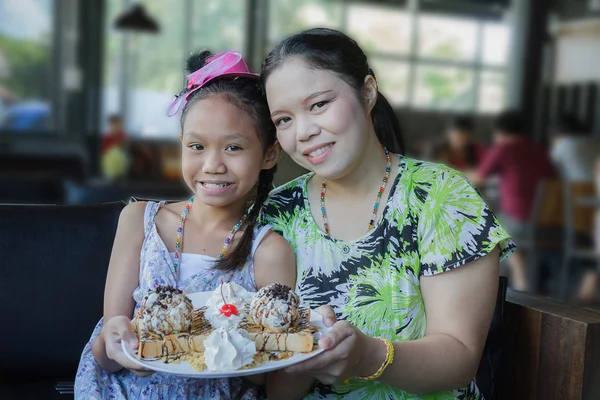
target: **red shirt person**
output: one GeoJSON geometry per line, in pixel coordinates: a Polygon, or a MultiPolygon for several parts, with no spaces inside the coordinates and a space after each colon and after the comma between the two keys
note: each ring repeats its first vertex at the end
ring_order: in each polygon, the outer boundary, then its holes
{"type": "MultiPolygon", "coordinates": [[[[486,155],[475,173],[469,177],[476,186],[482,184],[488,177],[495,175],[499,176],[500,184],[500,213],[499,217],[502,223],[513,237],[514,242],[518,245],[527,239],[528,224],[537,188],[542,180],[555,176],[555,170],[545,149],[534,142],[526,135],[522,116],[517,111],[508,111],[501,114],[495,121],[494,145],[486,155]]],[[[526,279],[524,258],[521,252],[517,250],[509,260],[511,270],[513,286],[517,290],[527,290],[529,285],[526,279]]]]}

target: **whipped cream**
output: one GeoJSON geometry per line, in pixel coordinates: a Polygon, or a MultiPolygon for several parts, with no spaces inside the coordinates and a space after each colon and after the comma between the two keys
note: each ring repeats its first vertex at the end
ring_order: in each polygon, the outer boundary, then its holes
{"type": "Polygon", "coordinates": [[[230,371],[238,369],[253,362],[256,351],[256,346],[254,342],[248,338],[248,332],[242,329],[235,329],[227,330],[224,328],[218,328],[212,332],[204,342],[205,351],[204,356],[207,369],[211,371],[230,371]]]}
{"type": "Polygon", "coordinates": [[[233,282],[227,282],[215,289],[211,297],[206,304],[207,308],[205,312],[205,316],[214,328],[219,328],[232,329],[237,327],[242,320],[247,314],[248,306],[252,299],[253,295],[237,284],[233,282]],[[232,315],[228,317],[221,313],[221,308],[225,303],[233,305],[238,309],[238,315],[232,315]]]}
{"type": "Polygon", "coordinates": [[[299,303],[299,296],[289,287],[279,283],[275,283],[264,287],[256,293],[250,305],[250,316],[254,322],[263,326],[268,329],[279,332],[287,330],[288,328],[297,324],[299,317],[298,307],[299,303]]]}
{"type": "Polygon", "coordinates": [[[188,332],[191,326],[193,306],[191,302],[183,292],[176,288],[168,286],[159,286],[153,291],[149,292],[142,303],[139,316],[140,329],[163,336],[173,334],[188,332]]]}

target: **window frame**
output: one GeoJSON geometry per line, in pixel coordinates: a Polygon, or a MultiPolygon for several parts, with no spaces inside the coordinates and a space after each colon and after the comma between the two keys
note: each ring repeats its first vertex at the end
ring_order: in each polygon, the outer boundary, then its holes
{"type": "MultiPolygon", "coordinates": [[[[423,111],[466,112],[484,116],[497,113],[493,111],[481,111],[479,102],[482,82],[481,77],[484,72],[502,73],[507,79],[511,62],[507,59],[503,65],[488,64],[484,62],[483,53],[485,24],[503,22],[496,15],[476,13],[477,17],[470,16],[466,11],[462,14],[446,13],[434,10],[422,9],[422,0],[409,0],[396,6],[387,2],[372,3],[364,1],[339,1],[342,15],[340,30],[346,32],[348,28],[349,11],[353,4],[368,5],[385,9],[406,11],[409,17],[411,34],[411,43],[407,54],[398,53],[371,51],[365,51],[368,59],[376,58],[385,61],[394,61],[408,64],[408,76],[406,100],[403,104],[392,104],[393,108],[423,111]],[[422,15],[446,17],[459,17],[475,22],[477,27],[477,34],[475,46],[475,53],[472,61],[445,60],[436,58],[418,55],[419,41],[419,23],[422,15]],[[450,67],[467,70],[473,74],[473,101],[471,107],[467,110],[459,110],[451,108],[440,108],[414,105],[416,87],[417,69],[422,66],[431,67],[450,67]]],[[[273,45],[269,39],[269,31],[264,38],[265,56],[273,45]]],[[[505,78],[504,91],[504,102],[503,107],[507,105],[509,87],[505,78]]],[[[508,27],[510,35],[510,26],[503,24],[508,27]]],[[[268,17],[269,9],[266,10],[268,17]]]]}

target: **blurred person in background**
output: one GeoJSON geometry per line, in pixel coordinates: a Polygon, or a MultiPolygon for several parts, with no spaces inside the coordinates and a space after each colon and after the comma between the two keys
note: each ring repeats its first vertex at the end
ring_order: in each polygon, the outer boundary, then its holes
{"type": "Polygon", "coordinates": [[[102,142],[102,153],[105,154],[109,151],[116,146],[121,147],[125,145],[127,138],[124,129],[123,124],[123,120],[122,116],[117,114],[109,115],[108,122],[108,131],[103,135],[102,142]]]}
{"type": "Polygon", "coordinates": [[[590,182],[594,180],[594,165],[600,152],[600,140],[591,136],[577,119],[572,116],[565,116],[560,119],[554,128],[551,152],[551,158],[561,175],[562,179],[569,181],[586,182],[590,182]]]}
{"type": "Polygon", "coordinates": [[[593,235],[594,237],[596,260],[596,269],[588,271],[584,276],[579,291],[579,300],[585,303],[590,303],[597,299],[599,286],[600,286],[600,153],[597,154],[594,171],[594,176],[596,188],[596,198],[598,202],[595,219],[595,227],[593,235]]]}
{"type": "Polygon", "coordinates": [[[123,119],[119,114],[114,114],[108,117],[109,128],[102,138],[101,164],[103,175],[110,180],[117,180],[126,176],[129,166],[129,157],[126,148],[127,137],[123,128],[123,119]]]}
{"type": "Polygon", "coordinates": [[[468,116],[459,116],[450,121],[446,129],[444,141],[436,153],[436,160],[460,171],[467,171],[476,169],[483,159],[485,154],[485,148],[473,140],[474,123],[472,118],[468,116]]]}
{"type": "MultiPolygon", "coordinates": [[[[476,171],[468,174],[472,182],[478,186],[483,184],[485,180],[494,175],[498,175],[500,182],[500,213],[499,218],[503,226],[508,230],[517,246],[526,240],[531,211],[537,188],[540,182],[555,175],[555,170],[545,149],[535,143],[528,137],[522,115],[516,111],[509,110],[500,114],[495,121],[494,144],[484,158],[481,164],[476,171]]],[[[510,271],[511,287],[516,290],[523,291],[528,290],[529,286],[527,279],[525,258],[523,252],[518,249],[508,260],[510,271]]]]}

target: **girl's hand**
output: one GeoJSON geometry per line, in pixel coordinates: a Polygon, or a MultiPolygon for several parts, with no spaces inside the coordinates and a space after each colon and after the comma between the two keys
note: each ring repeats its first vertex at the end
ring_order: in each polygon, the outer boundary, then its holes
{"type": "Polygon", "coordinates": [[[155,372],[142,367],[130,360],[122,351],[121,342],[124,341],[129,345],[131,349],[136,349],[139,345],[137,336],[132,329],[131,322],[125,315],[118,315],[109,319],[102,328],[102,333],[106,347],[106,351],[107,357],[139,376],[146,377],[155,372]]]}
{"type": "Polygon", "coordinates": [[[313,376],[324,384],[331,384],[352,377],[374,374],[385,358],[386,346],[378,340],[366,336],[357,328],[345,321],[338,321],[329,332],[319,340],[319,347],[326,351],[306,361],[285,369],[289,373],[305,373],[313,376]]]}

